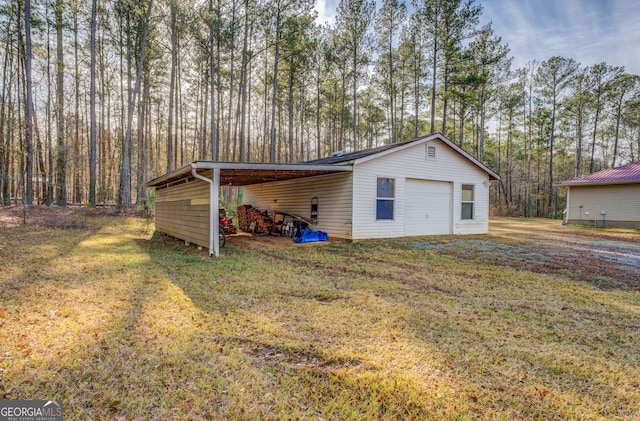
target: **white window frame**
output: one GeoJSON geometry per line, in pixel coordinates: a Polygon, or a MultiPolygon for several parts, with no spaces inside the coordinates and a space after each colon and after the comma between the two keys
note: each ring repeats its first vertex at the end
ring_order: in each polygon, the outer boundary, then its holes
{"type": "Polygon", "coordinates": [[[471,220],[475,220],[475,184],[462,184],[461,187],[461,196],[460,194],[461,202],[460,218],[462,221],[471,220]],[[464,212],[465,204],[471,204],[471,218],[464,218],[464,212]],[[470,187],[472,196],[471,200],[464,200],[464,195],[465,187],[470,187]]]}
{"type": "Polygon", "coordinates": [[[378,176],[376,179],[375,190],[376,188],[375,213],[375,221],[391,221],[395,220],[395,203],[396,199],[395,195],[396,191],[396,179],[391,177],[378,176]],[[392,197],[386,197],[378,196],[378,180],[391,180],[392,184],[392,197]],[[391,218],[378,218],[378,202],[382,200],[387,201],[391,201],[391,218]]]}

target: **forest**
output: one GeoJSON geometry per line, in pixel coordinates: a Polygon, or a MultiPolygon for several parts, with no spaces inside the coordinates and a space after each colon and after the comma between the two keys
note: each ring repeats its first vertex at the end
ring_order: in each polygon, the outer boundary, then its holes
{"type": "Polygon", "coordinates": [[[501,180],[492,184],[491,199],[495,214],[519,216],[555,216],[563,207],[563,195],[554,182],[640,160],[640,79],[619,66],[603,62],[588,67],[568,57],[553,56],[542,62],[530,61],[524,68],[513,68],[508,44],[488,25],[479,25],[483,5],[472,0],[340,0],[334,24],[319,24],[312,0],[20,0],[4,0],[0,5],[0,81],[0,204],[15,204],[139,206],[147,200],[144,182],[196,160],[255,162],[299,162],[327,156],[334,152],[360,150],[439,132],[501,175],[501,180]]]}

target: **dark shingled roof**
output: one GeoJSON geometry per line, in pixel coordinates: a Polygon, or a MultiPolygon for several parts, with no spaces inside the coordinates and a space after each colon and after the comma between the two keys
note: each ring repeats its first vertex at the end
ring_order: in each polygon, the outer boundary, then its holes
{"type": "Polygon", "coordinates": [[[601,171],[584,176],[574,178],[562,181],[555,184],[561,186],[575,186],[584,185],[607,184],[615,184],[640,183],[640,162],[636,162],[631,164],[601,171]]]}
{"type": "Polygon", "coordinates": [[[414,142],[424,139],[424,137],[413,139],[370,149],[362,150],[344,154],[331,156],[315,160],[304,162],[306,164],[333,164],[351,161],[373,155],[414,142]]]}

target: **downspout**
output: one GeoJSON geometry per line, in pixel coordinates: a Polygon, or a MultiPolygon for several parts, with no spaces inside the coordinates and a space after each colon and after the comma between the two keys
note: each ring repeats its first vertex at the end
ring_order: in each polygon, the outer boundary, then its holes
{"type": "Polygon", "coordinates": [[[219,200],[218,196],[219,192],[220,168],[212,168],[213,172],[213,179],[210,179],[197,173],[197,166],[192,163],[192,175],[196,178],[209,183],[209,233],[209,256],[219,257],[219,239],[218,232],[215,230],[218,228],[219,206],[219,200]]]}
{"type": "Polygon", "coordinates": [[[568,224],[570,213],[570,187],[568,187],[567,190],[566,199],[566,203],[565,214],[563,217],[563,225],[564,225],[568,224]]]}

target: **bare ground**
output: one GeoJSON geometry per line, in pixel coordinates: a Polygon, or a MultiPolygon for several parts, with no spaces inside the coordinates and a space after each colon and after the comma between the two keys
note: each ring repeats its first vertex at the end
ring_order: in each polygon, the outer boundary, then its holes
{"type": "Polygon", "coordinates": [[[408,243],[412,247],[423,249],[432,249],[464,259],[478,259],[487,263],[509,266],[519,270],[526,270],[538,273],[560,274],[575,280],[589,282],[603,289],[613,288],[640,291],[640,231],[628,229],[608,229],[563,225],[560,221],[540,219],[514,219],[503,218],[491,220],[489,235],[457,237],[431,237],[425,241],[418,240],[408,243]]]}

